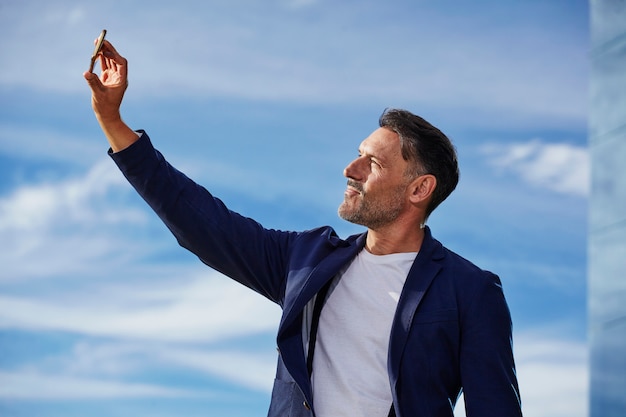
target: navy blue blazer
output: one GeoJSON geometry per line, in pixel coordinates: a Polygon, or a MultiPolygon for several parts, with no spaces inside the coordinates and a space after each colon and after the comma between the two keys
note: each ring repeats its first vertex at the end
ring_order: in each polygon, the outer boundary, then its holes
{"type": "MultiPolygon", "coordinates": [[[[142,137],[129,148],[111,155],[127,179],[170,229],[180,244],[198,256],[202,262],[259,293],[281,306],[283,312],[277,335],[279,355],[277,372],[268,415],[274,417],[314,417],[311,385],[306,363],[306,349],[311,307],[316,295],[329,280],[364,247],[365,233],[341,240],[330,226],[302,232],[290,232],[266,229],[255,221],[231,211],[218,199],[167,163],[161,154],[153,148],[148,136],[142,131],[142,137]]],[[[463,390],[467,417],[507,417],[522,416],[512,348],[511,320],[499,277],[483,270],[446,248],[431,236],[430,229],[426,226],[425,238],[408,276],[397,306],[389,341],[388,372],[396,416],[402,417],[452,417],[455,402],[463,390]]]]}

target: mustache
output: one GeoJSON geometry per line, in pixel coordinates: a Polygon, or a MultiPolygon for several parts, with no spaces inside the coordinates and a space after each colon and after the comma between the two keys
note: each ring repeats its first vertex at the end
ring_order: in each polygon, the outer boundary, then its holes
{"type": "Polygon", "coordinates": [[[356,181],[350,179],[347,181],[347,185],[355,189],[361,193],[363,192],[363,188],[362,184],[356,181]]]}

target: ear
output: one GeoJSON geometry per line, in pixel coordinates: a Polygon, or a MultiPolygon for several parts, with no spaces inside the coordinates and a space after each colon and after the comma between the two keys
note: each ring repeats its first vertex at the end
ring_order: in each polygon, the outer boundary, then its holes
{"type": "Polygon", "coordinates": [[[410,192],[409,199],[412,204],[417,205],[419,204],[424,205],[429,201],[436,187],[437,183],[435,176],[431,174],[427,174],[416,177],[411,183],[408,188],[410,192]]]}

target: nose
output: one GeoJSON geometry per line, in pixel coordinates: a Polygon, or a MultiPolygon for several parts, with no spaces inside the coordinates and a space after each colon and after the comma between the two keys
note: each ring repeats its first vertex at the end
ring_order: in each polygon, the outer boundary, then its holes
{"type": "Polygon", "coordinates": [[[352,179],[360,182],[363,178],[362,158],[358,157],[348,164],[344,169],[343,173],[346,178],[352,179]]]}

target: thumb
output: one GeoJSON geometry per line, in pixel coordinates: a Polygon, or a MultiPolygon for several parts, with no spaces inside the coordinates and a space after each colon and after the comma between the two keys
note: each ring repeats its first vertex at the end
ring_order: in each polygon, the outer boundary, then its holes
{"type": "Polygon", "coordinates": [[[86,71],[85,71],[83,75],[91,89],[94,91],[102,88],[102,84],[100,80],[98,75],[92,72],[86,71]]]}

